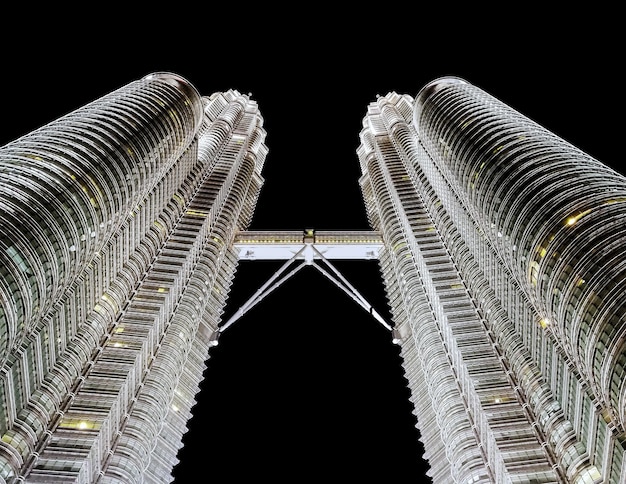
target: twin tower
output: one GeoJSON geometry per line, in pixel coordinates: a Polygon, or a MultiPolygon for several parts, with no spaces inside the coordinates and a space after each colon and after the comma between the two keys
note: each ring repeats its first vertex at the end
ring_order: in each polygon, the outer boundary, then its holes
{"type": "Polygon", "coordinates": [[[315,265],[369,311],[368,302],[333,268],[332,259],[361,258],[378,259],[393,322],[373,313],[398,345],[433,483],[624,483],[626,436],[626,256],[626,178],[461,78],[440,78],[423,87],[415,97],[391,92],[368,105],[357,152],[363,198],[371,232],[247,232],[263,182],[262,170],[267,154],[262,116],[255,101],[233,90],[202,97],[186,79],[171,73],[154,73],[131,83],[0,148],[0,483],[169,483],[211,347],[234,320],[220,320],[239,260],[258,258],[284,259],[285,264],[233,318],[248,310],[281,276],[287,266],[315,265]]]}

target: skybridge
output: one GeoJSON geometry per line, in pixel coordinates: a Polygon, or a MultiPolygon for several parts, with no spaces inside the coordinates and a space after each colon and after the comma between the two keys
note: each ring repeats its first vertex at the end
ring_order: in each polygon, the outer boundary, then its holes
{"type": "MultiPolygon", "coordinates": [[[[376,260],[383,249],[383,242],[380,233],[373,231],[316,231],[312,229],[301,231],[243,231],[236,234],[233,245],[239,260],[284,260],[285,262],[257,291],[247,302],[242,305],[220,329],[220,334],[275,289],[303,268],[309,266],[315,268],[336,285],[358,304],[371,314],[377,321],[390,331],[394,330],[348,280],[331,264],[330,260],[376,260]]],[[[215,334],[215,343],[217,343],[217,332],[215,334]]]]}
{"type": "Polygon", "coordinates": [[[248,231],[240,232],[235,236],[234,247],[238,254],[239,260],[289,260],[293,258],[304,261],[309,264],[316,260],[332,259],[353,260],[363,260],[378,259],[379,254],[383,247],[381,235],[374,231],[316,231],[312,229],[307,229],[303,231],[248,231]]]}

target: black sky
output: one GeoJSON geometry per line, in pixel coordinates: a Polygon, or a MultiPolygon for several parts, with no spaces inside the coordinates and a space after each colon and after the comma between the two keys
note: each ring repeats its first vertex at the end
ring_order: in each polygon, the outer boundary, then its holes
{"type": "MultiPolygon", "coordinates": [[[[358,136],[368,103],[391,91],[414,96],[425,83],[444,75],[457,75],[480,87],[598,159],[620,169],[624,97],[620,63],[623,43],[607,24],[608,11],[597,19],[580,12],[567,20],[536,15],[519,24],[485,22],[462,31],[435,22],[436,17],[421,18],[390,11],[372,13],[370,18],[346,23],[316,15],[314,27],[263,27],[254,16],[237,14],[181,19],[163,14],[162,22],[181,22],[173,31],[150,19],[128,21],[125,16],[110,15],[109,23],[48,24],[42,15],[36,24],[25,22],[30,41],[3,33],[3,119],[0,145],[153,71],[173,71],[187,78],[203,94],[234,88],[255,98],[264,117],[269,151],[263,175],[266,179],[250,229],[369,230],[359,189],[358,136]],[[216,34],[213,25],[228,25],[216,34]]],[[[203,384],[175,474],[175,483],[230,482],[254,478],[285,482],[338,479],[350,482],[380,477],[391,483],[414,474],[414,482],[424,482],[419,441],[397,348],[384,328],[318,272],[308,267],[276,290],[224,333],[218,346],[211,351],[203,384]]],[[[385,318],[389,315],[376,262],[344,262],[336,266],[385,318]]],[[[228,317],[281,265],[256,261],[240,264],[224,318],[228,317]]]]}

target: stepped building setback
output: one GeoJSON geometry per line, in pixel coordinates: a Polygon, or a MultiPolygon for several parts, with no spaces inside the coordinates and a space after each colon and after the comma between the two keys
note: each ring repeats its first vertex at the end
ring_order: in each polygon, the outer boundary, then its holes
{"type": "Polygon", "coordinates": [[[315,266],[385,326],[400,352],[431,477],[435,484],[509,483],[624,484],[626,473],[626,255],[626,178],[465,80],[453,77],[436,79],[413,95],[390,92],[367,105],[355,160],[361,167],[360,185],[371,230],[360,232],[247,232],[264,180],[261,172],[268,153],[261,111],[253,99],[234,90],[202,96],[186,78],[162,71],[136,80],[0,148],[0,483],[68,483],[129,484],[170,482],[211,349],[234,321],[302,266],[315,266]],[[333,266],[333,259],[378,259],[393,321],[385,321],[333,266]],[[284,259],[284,266],[228,322],[221,319],[240,260],[284,259]]]}

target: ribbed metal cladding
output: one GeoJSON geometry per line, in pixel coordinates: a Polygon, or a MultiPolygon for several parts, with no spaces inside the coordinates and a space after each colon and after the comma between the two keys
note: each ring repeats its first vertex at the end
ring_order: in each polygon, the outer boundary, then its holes
{"type": "Polygon", "coordinates": [[[3,147],[0,152],[0,263],[2,272],[0,280],[0,361],[4,361],[10,350],[46,313],[125,221],[130,211],[147,196],[189,146],[195,135],[202,117],[202,106],[199,94],[183,79],[170,74],[156,74],[130,84],[3,147]]]}
{"type": "Polygon", "coordinates": [[[544,372],[560,360],[565,367],[547,378],[575,426],[582,425],[591,432],[595,425],[608,428],[611,436],[604,437],[599,429],[596,434],[581,433],[591,448],[604,449],[599,455],[614,455],[606,460],[612,468],[604,471],[614,479],[619,476],[622,458],[626,415],[626,332],[625,315],[626,263],[622,253],[626,231],[623,221],[626,209],[626,178],[468,82],[455,78],[434,80],[417,94],[413,120],[421,142],[437,167],[437,172],[467,215],[468,224],[475,227],[482,253],[491,253],[509,275],[533,307],[537,316],[518,329],[521,334],[532,335],[537,325],[548,338],[554,352],[529,347],[544,372]],[[572,405],[579,405],[585,414],[595,407],[598,413],[598,424],[581,421],[572,405]],[[564,391],[568,381],[580,396],[564,391]]]}
{"type": "Polygon", "coordinates": [[[565,470],[577,464],[574,472],[596,472],[575,440],[560,438],[547,443],[543,431],[568,425],[563,417],[554,415],[549,426],[540,425],[530,408],[541,410],[554,400],[540,383],[540,372],[529,364],[530,353],[522,349],[523,344],[473,259],[460,234],[468,235],[467,223],[457,216],[445,179],[433,177],[432,163],[411,126],[412,99],[391,93],[371,104],[364,122],[358,154],[364,174],[361,183],[371,225],[382,232],[386,250],[381,265],[416,414],[433,482],[514,482],[535,479],[539,482],[565,482],[565,470]],[[523,395],[527,391],[542,404],[530,406],[523,395]],[[484,321],[484,312],[491,313],[488,321],[484,321]],[[559,461],[558,470],[552,469],[559,461]]]}

